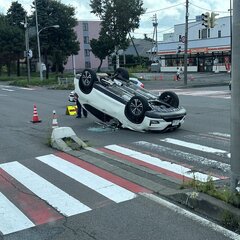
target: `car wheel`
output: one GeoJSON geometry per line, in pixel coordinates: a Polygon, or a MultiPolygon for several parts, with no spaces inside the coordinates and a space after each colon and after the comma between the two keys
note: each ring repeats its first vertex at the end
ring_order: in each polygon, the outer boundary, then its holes
{"type": "Polygon", "coordinates": [[[148,102],[147,101],[144,97],[138,96],[133,96],[126,105],[125,110],[125,115],[130,122],[138,124],[142,123],[143,119],[144,119],[145,113],[149,108],[148,102]]]}
{"type": "Polygon", "coordinates": [[[127,70],[123,68],[117,68],[114,74],[116,77],[117,78],[119,78],[121,80],[129,81],[129,74],[127,70]]]}
{"type": "Polygon", "coordinates": [[[79,80],[79,87],[82,92],[86,94],[89,94],[92,90],[94,82],[97,81],[97,76],[95,72],[93,70],[89,69],[84,69],[86,70],[83,70],[82,74],[79,80]]]}
{"type": "Polygon", "coordinates": [[[159,100],[164,102],[168,104],[173,107],[177,108],[179,105],[179,99],[176,93],[175,93],[171,91],[166,91],[164,92],[159,96],[159,100]]]}

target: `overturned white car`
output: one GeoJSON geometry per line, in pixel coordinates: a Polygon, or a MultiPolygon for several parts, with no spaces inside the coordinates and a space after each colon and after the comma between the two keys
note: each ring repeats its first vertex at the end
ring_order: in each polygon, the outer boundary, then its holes
{"type": "Polygon", "coordinates": [[[78,94],[80,102],[86,110],[102,121],[105,122],[115,121],[119,127],[131,129],[137,131],[160,131],[173,130],[179,128],[184,121],[186,113],[184,108],[179,106],[179,98],[174,92],[168,91],[163,92],[160,96],[155,95],[144,89],[134,84],[129,81],[129,74],[124,68],[118,68],[113,75],[109,75],[105,74],[101,75],[97,75],[92,69],[85,69],[79,78],[75,78],[74,82],[75,88],[75,92],[78,94]]]}

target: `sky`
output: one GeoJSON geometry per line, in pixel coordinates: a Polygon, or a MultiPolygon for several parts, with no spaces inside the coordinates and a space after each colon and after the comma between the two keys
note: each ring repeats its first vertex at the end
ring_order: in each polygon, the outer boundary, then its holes
{"type": "MultiPolygon", "coordinates": [[[[185,22],[186,6],[186,0],[143,0],[143,6],[146,10],[145,14],[141,16],[140,27],[135,30],[133,34],[135,38],[143,38],[145,33],[149,37],[153,37],[154,28],[153,27],[153,17],[156,16],[158,24],[157,31],[159,40],[162,40],[162,35],[165,33],[173,32],[174,25],[183,23],[185,22]]],[[[220,17],[229,16],[230,2],[232,0],[189,0],[189,21],[194,20],[196,16],[206,12],[210,12],[214,11],[220,15],[216,17],[220,17]]],[[[99,20],[96,16],[90,13],[91,9],[89,5],[90,0],[61,0],[60,2],[66,5],[73,6],[76,10],[76,18],[79,20],[99,20]]],[[[11,0],[0,0],[0,13],[6,14],[7,10],[10,6],[12,2],[11,0]]],[[[31,4],[33,0],[17,0],[24,8],[27,12],[31,12],[31,4]]]]}

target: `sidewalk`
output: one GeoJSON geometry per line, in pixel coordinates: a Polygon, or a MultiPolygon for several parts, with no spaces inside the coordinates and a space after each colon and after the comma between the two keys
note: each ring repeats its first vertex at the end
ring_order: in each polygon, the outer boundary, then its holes
{"type": "Polygon", "coordinates": [[[184,79],[184,74],[181,74],[181,79],[180,81],[176,81],[176,74],[174,73],[134,73],[135,76],[144,81],[158,81],[161,86],[161,87],[168,88],[184,88],[197,87],[218,86],[224,86],[229,84],[230,78],[230,74],[228,73],[214,73],[210,72],[212,73],[188,73],[187,76],[187,83],[185,86],[184,79]]]}

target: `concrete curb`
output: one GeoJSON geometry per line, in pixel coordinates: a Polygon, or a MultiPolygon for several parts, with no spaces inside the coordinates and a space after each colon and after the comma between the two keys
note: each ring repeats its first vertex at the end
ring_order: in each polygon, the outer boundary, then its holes
{"type": "Polygon", "coordinates": [[[73,149],[69,146],[68,146],[64,140],[64,139],[68,138],[72,140],[72,142],[78,146],[79,148],[83,148],[88,146],[79,138],[77,136],[73,130],[69,127],[58,127],[53,129],[51,137],[51,143],[52,147],[62,151],[65,152],[69,152],[73,149]]]}
{"type": "MultiPolygon", "coordinates": [[[[194,191],[187,191],[189,192],[184,192],[178,193],[171,195],[168,196],[168,198],[175,202],[185,206],[194,211],[208,217],[209,218],[217,222],[225,227],[231,227],[226,225],[230,224],[229,220],[232,219],[231,220],[239,223],[240,221],[240,209],[237,208],[220,200],[217,199],[206,194],[194,191]]],[[[235,229],[229,229],[232,230],[237,230],[235,229]]]]}

